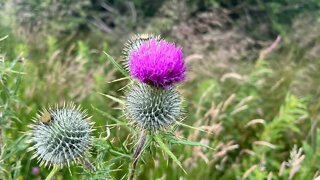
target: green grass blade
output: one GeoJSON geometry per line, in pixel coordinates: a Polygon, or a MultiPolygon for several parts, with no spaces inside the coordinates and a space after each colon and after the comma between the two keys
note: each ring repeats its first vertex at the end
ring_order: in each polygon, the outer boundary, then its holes
{"type": "Polygon", "coordinates": [[[113,83],[122,81],[127,80],[131,79],[129,78],[131,77],[124,77],[122,78],[116,79],[112,81],[108,82],[109,83],[113,83]]]}
{"type": "Polygon", "coordinates": [[[51,180],[52,178],[60,169],[58,166],[54,166],[52,170],[46,178],[45,180],[51,180]]]}
{"type": "Polygon", "coordinates": [[[8,39],[8,35],[7,35],[3,37],[0,37],[0,41],[2,41],[6,39],[7,37],[8,39]]]}
{"type": "Polygon", "coordinates": [[[114,101],[120,103],[118,104],[124,105],[124,101],[120,99],[113,96],[101,93],[98,93],[114,101]]]}
{"type": "Polygon", "coordinates": [[[99,109],[96,107],[92,105],[91,106],[92,108],[104,116],[117,123],[117,125],[126,125],[126,123],[114,117],[108,113],[99,109]]]}
{"type": "Polygon", "coordinates": [[[107,57],[110,62],[114,65],[114,67],[126,77],[130,76],[129,75],[129,73],[122,67],[120,67],[122,66],[118,64],[113,57],[108,54],[109,53],[104,52],[104,53],[107,57]]]}
{"type": "Polygon", "coordinates": [[[177,124],[182,126],[185,127],[195,130],[196,130],[207,133],[212,134],[214,134],[210,132],[203,129],[191,126],[178,121],[177,120],[177,124]]]}

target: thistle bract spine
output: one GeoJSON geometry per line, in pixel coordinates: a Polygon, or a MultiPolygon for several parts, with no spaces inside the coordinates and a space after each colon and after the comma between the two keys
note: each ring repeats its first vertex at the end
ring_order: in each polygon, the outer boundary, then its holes
{"type": "Polygon", "coordinates": [[[155,131],[159,130],[164,129],[175,123],[181,116],[181,100],[179,94],[174,87],[167,88],[163,88],[153,87],[146,84],[140,83],[136,83],[128,93],[126,99],[125,108],[125,112],[128,118],[129,119],[140,128],[155,131]]]}
{"type": "Polygon", "coordinates": [[[122,51],[122,55],[123,57],[122,59],[124,67],[128,70],[129,64],[129,60],[131,55],[133,51],[138,49],[143,43],[151,39],[155,39],[158,41],[160,41],[161,38],[158,34],[158,36],[151,34],[138,34],[134,36],[131,39],[126,42],[122,51]]]}

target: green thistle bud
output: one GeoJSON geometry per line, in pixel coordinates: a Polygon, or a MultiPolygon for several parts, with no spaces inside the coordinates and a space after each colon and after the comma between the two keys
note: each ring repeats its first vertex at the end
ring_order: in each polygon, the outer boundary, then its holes
{"type": "Polygon", "coordinates": [[[82,160],[88,151],[92,138],[90,134],[93,130],[92,128],[93,124],[87,120],[89,120],[85,111],[82,111],[80,107],[76,107],[73,103],[69,105],[64,105],[61,109],[57,106],[53,108],[45,109],[37,115],[38,116],[32,120],[36,123],[30,126],[31,129],[28,133],[31,138],[29,142],[34,145],[28,150],[33,150],[34,154],[31,158],[37,158],[41,165],[50,166],[62,166],[66,165],[70,166],[70,162],[73,163],[82,160]]]}
{"type": "Polygon", "coordinates": [[[181,116],[181,100],[179,94],[174,87],[164,88],[159,88],[151,86],[141,83],[136,83],[128,93],[126,98],[125,109],[125,114],[127,115],[128,119],[138,126],[143,129],[152,130],[159,130],[164,129],[175,123],[181,116]]]}
{"type": "Polygon", "coordinates": [[[158,41],[162,38],[158,35],[159,36],[156,36],[152,34],[139,34],[132,37],[132,38],[125,43],[124,48],[122,52],[123,57],[122,60],[125,68],[128,69],[128,64],[130,56],[133,50],[135,50],[139,48],[143,42],[145,42],[151,39],[156,39],[158,41]]]}

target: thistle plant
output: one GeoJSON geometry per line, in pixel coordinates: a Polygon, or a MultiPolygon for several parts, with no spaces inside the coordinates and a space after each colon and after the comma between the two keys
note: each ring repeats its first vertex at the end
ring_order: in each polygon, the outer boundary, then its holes
{"type": "MultiPolygon", "coordinates": [[[[142,154],[147,138],[147,134],[156,134],[158,131],[165,130],[171,125],[175,123],[181,116],[181,100],[179,95],[173,84],[184,80],[186,68],[181,48],[174,45],[176,44],[153,38],[151,38],[137,45],[133,44],[130,53],[127,54],[129,67],[130,76],[139,80],[131,88],[127,94],[125,104],[125,113],[128,119],[135,124],[142,130],[140,136],[138,143],[134,151],[133,157],[134,161],[130,175],[130,179],[133,179],[139,156],[142,154]]],[[[154,136],[156,141],[163,146],[164,144],[159,136],[154,136]]]]}
{"type": "Polygon", "coordinates": [[[141,128],[152,132],[165,129],[181,117],[181,97],[173,84],[181,82],[185,79],[186,66],[185,68],[185,61],[183,57],[182,49],[174,44],[161,39],[151,37],[146,40],[139,42],[139,46],[135,45],[138,43],[131,43],[131,47],[126,48],[132,50],[127,55],[129,67],[128,71],[129,71],[131,77],[138,80],[138,82],[135,81],[128,92],[126,97],[125,108],[125,113],[128,119],[135,123],[141,128]]]}
{"type": "Polygon", "coordinates": [[[182,125],[193,128],[180,122],[183,118],[183,101],[175,85],[182,82],[186,79],[186,71],[187,69],[183,55],[182,48],[172,43],[159,38],[161,36],[145,35],[137,35],[125,45],[123,62],[125,62],[124,68],[120,65],[110,56],[106,53],[109,59],[126,78],[121,78],[121,80],[126,79],[130,79],[129,87],[127,91],[124,100],[108,95],[105,96],[122,104],[125,116],[129,122],[130,127],[135,131],[139,132],[139,138],[133,151],[132,159],[133,161],[129,178],[134,180],[137,164],[144,150],[151,146],[152,144],[156,144],[178,164],[183,169],[180,162],[167,146],[164,140],[172,143],[188,145],[203,146],[208,147],[200,143],[179,139],[173,135],[175,125],[182,125]]]}
{"type": "MultiPolygon", "coordinates": [[[[53,166],[54,168],[52,172],[49,176],[53,175],[55,171],[65,166],[70,166],[70,163],[82,162],[86,162],[86,159],[92,138],[90,134],[93,130],[93,124],[88,120],[90,119],[87,115],[80,107],[73,104],[68,105],[64,104],[61,108],[57,106],[42,110],[33,120],[34,124],[30,126],[31,130],[27,133],[30,137],[30,142],[32,145],[29,150],[34,152],[33,158],[37,158],[41,165],[52,167],[53,166]]],[[[50,180],[50,177],[46,178],[50,180]]]]}

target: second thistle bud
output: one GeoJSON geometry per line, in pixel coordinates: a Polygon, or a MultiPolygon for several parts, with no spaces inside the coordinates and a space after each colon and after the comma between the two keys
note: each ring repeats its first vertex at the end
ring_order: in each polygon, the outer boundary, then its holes
{"type": "Polygon", "coordinates": [[[61,108],[56,107],[43,110],[34,120],[35,124],[31,125],[31,129],[29,132],[30,138],[31,136],[30,142],[34,145],[29,149],[34,151],[34,155],[33,157],[38,159],[41,164],[52,166],[59,166],[61,167],[70,163],[80,160],[84,157],[86,153],[89,148],[92,138],[90,135],[91,131],[93,131],[92,127],[92,123],[89,122],[86,113],[79,108],[72,104],[71,104],[65,106],[61,108]]]}
{"type": "Polygon", "coordinates": [[[164,129],[173,124],[181,117],[181,101],[180,96],[176,89],[172,87],[168,88],[159,88],[150,86],[146,84],[140,83],[135,84],[127,95],[126,99],[125,108],[127,117],[135,124],[141,128],[154,131],[164,129]]]}

